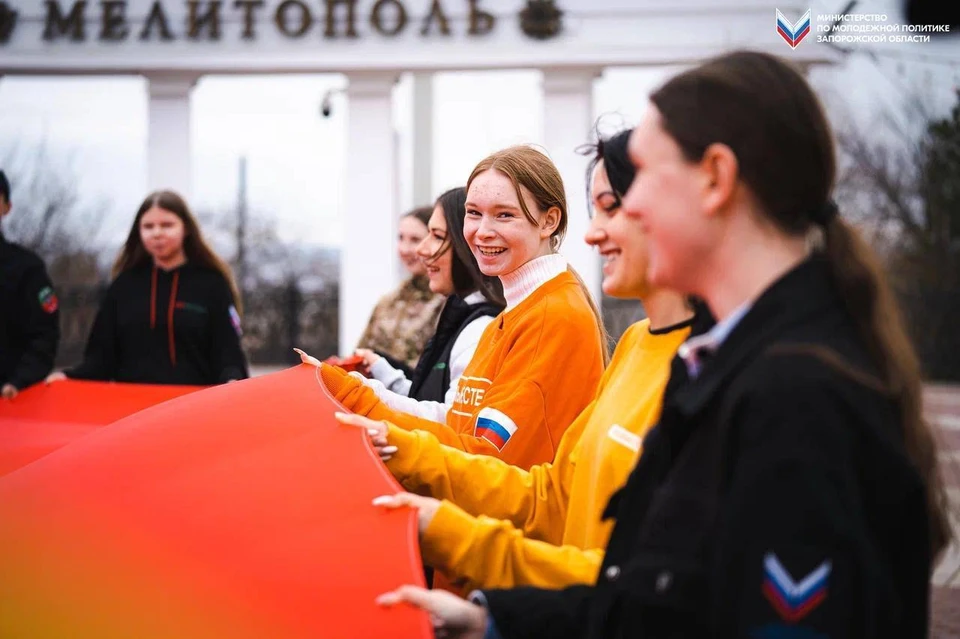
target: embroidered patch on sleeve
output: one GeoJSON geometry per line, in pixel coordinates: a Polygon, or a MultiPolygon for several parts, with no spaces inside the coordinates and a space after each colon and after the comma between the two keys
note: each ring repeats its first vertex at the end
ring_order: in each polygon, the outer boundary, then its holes
{"type": "Polygon", "coordinates": [[[230,319],[234,329],[238,336],[242,336],[241,319],[237,310],[234,305],[230,305],[229,310],[230,319]]]}
{"type": "Polygon", "coordinates": [[[40,290],[38,296],[38,300],[42,310],[46,313],[49,314],[56,312],[59,307],[59,301],[52,287],[47,286],[40,290]]]}
{"type": "Polygon", "coordinates": [[[827,598],[828,582],[832,567],[831,562],[825,560],[801,579],[796,581],[784,567],[775,553],[769,552],[764,557],[764,570],[763,593],[781,619],[789,623],[797,623],[822,603],[827,598]]]}
{"type": "Polygon", "coordinates": [[[614,424],[608,431],[608,437],[612,440],[624,446],[634,452],[639,452],[642,442],[642,438],[638,435],[629,431],[618,424],[614,424]]]}
{"type": "Polygon", "coordinates": [[[497,409],[486,407],[479,411],[476,419],[475,436],[486,439],[501,451],[515,432],[517,431],[517,427],[513,420],[505,414],[497,409]]]}

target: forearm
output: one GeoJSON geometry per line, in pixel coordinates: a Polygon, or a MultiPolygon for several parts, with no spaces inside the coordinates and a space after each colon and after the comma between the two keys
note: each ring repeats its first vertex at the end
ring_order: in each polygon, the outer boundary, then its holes
{"type": "Polygon", "coordinates": [[[603,556],[602,549],[585,550],[570,545],[560,546],[524,537],[523,533],[508,522],[483,516],[473,517],[449,502],[444,502],[424,534],[421,543],[424,560],[430,565],[443,571],[458,583],[464,579],[469,588],[511,588],[519,586],[533,586],[547,588],[560,588],[575,584],[594,584],[603,556]]]}

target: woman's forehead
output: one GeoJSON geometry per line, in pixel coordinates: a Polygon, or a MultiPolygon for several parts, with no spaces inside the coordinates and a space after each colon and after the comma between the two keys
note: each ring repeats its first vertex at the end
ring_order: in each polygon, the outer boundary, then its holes
{"type": "MultiPolygon", "coordinates": [[[[477,206],[505,205],[519,208],[520,205],[515,186],[509,177],[503,173],[494,169],[488,169],[482,173],[478,174],[471,183],[467,196],[468,203],[477,206]]],[[[526,198],[531,199],[531,197],[525,188],[521,184],[521,191],[526,198]]]]}

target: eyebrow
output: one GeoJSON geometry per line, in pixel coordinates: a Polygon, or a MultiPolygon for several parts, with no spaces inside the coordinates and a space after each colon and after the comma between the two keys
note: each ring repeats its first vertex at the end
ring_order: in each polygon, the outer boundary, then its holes
{"type": "MultiPolygon", "coordinates": [[[[521,211],[520,207],[514,205],[502,203],[495,203],[489,208],[496,209],[507,209],[513,211],[521,211]]],[[[465,204],[465,208],[477,208],[478,205],[472,202],[468,201],[465,204]]]]}

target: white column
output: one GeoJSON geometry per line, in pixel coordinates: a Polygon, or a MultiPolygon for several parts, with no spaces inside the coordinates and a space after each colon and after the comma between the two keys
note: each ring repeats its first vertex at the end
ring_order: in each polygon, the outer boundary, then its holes
{"type": "Polygon", "coordinates": [[[432,181],[433,121],[433,74],[428,72],[418,72],[413,74],[413,180],[412,189],[414,206],[428,205],[432,203],[438,194],[433,192],[432,181]]]}
{"type": "Polygon", "coordinates": [[[380,72],[348,73],[347,152],[342,211],[345,215],[344,242],[341,252],[341,270],[339,310],[339,342],[341,355],[352,352],[378,299],[396,285],[398,264],[395,258],[398,211],[396,197],[395,137],[392,122],[392,90],[397,78],[396,73],[380,72]]]}
{"type": "Polygon", "coordinates": [[[157,72],[147,74],[148,90],[148,190],[173,189],[189,199],[192,179],[190,113],[190,97],[192,89],[198,79],[199,75],[174,72],[157,72]]]}
{"type": "Polygon", "coordinates": [[[594,119],[593,104],[593,83],[600,73],[598,69],[543,69],[544,111],[544,139],[546,148],[560,171],[565,184],[568,209],[568,225],[566,237],[560,251],[581,276],[599,305],[601,294],[601,267],[599,255],[583,241],[590,223],[586,206],[584,175],[588,159],[576,152],[578,147],[592,140],[594,119]]]}

